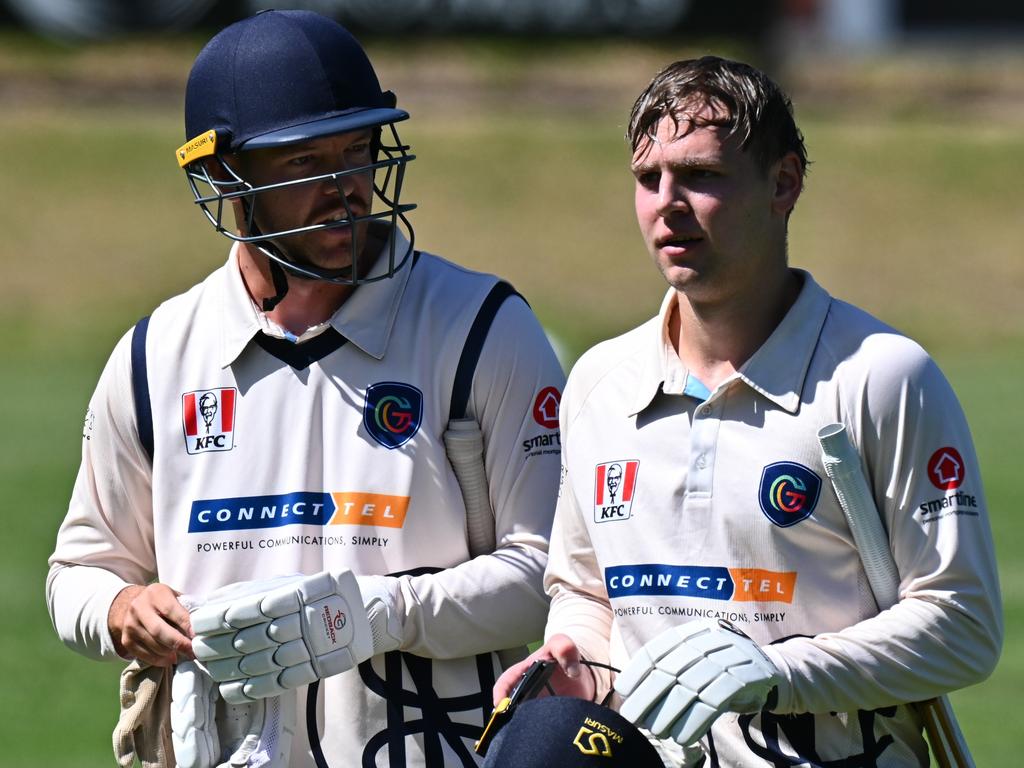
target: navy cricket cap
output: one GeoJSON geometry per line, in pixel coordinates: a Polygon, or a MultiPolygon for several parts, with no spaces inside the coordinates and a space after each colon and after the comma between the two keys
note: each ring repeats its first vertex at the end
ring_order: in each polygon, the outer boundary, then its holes
{"type": "Polygon", "coordinates": [[[514,716],[498,733],[487,751],[483,768],[664,768],[664,764],[649,739],[633,725],[609,708],[579,698],[554,696],[527,700],[517,707],[514,716]]]}
{"type": "Polygon", "coordinates": [[[338,22],[311,11],[266,11],[233,24],[218,33],[200,52],[191,70],[186,90],[185,107],[186,141],[206,132],[216,131],[218,148],[234,151],[283,145],[407,119],[409,113],[395,108],[396,98],[390,91],[382,91],[372,65],[359,42],[338,22]]]}

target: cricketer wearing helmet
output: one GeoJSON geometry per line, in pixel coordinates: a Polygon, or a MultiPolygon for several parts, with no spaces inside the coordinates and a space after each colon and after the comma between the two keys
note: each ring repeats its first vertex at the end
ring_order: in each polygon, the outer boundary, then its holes
{"type": "MultiPolygon", "coordinates": [[[[445,766],[476,765],[472,747],[490,710],[490,690],[505,658],[524,656],[523,645],[540,635],[547,606],[541,583],[559,469],[557,452],[522,448],[556,431],[538,405],[560,395],[564,376],[535,316],[508,284],[415,249],[401,188],[411,155],[395,126],[408,117],[379,81],[360,44],[342,26],[313,12],[266,11],[217,34],[197,57],[186,90],[186,141],[175,154],[198,206],[212,225],[233,241],[226,263],[190,291],[165,302],[120,339],[88,406],[94,417],[68,512],[50,562],[46,601],[63,642],[91,657],[134,660],[131,670],[161,670],[177,663],[169,723],[177,765],[195,768],[218,765],[445,766]],[[465,465],[446,444],[452,432],[475,435],[475,494],[465,491],[465,465]]],[[[148,733],[136,727],[117,756],[129,765],[148,733]]]]}

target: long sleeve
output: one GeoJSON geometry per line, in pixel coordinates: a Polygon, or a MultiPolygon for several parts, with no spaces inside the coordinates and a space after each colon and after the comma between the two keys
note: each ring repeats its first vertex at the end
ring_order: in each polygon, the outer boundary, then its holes
{"type": "Polygon", "coordinates": [[[583,524],[572,494],[564,491],[560,495],[553,526],[548,566],[545,576],[545,586],[552,600],[550,613],[545,630],[545,639],[555,634],[565,634],[572,638],[586,658],[607,663],[609,656],[609,642],[612,624],[612,613],[597,560],[586,528],[583,524]]]}
{"type": "MultiPolygon", "coordinates": [[[[567,386],[560,413],[561,430],[564,437],[562,475],[552,533],[548,565],[545,575],[545,587],[552,600],[545,632],[545,640],[556,634],[565,634],[575,642],[583,658],[608,664],[611,654],[610,644],[613,633],[613,615],[603,580],[602,573],[589,533],[581,515],[574,491],[574,478],[570,476],[566,451],[571,449],[571,422],[575,408],[574,391],[571,380],[567,386]]],[[[595,671],[599,685],[599,696],[610,686],[609,675],[598,667],[595,671]]]]}
{"type": "Polygon", "coordinates": [[[1002,613],[993,545],[978,463],[967,422],[951,388],[934,363],[921,352],[896,369],[874,365],[840,405],[846,422],[851,425],[879,509],[889,533],[892,553],[900,575],[899,602],[891,608],[838,632],[789,639],[766,649],[787,677],[776,712],[868,709],[899,702],[920,700],[982,681],[992,672],[999,655],[1002,638],[1002,613]]]}
{"type": "Polygon", "coordinates": [[[62,642],[77,651],[93,658],[117,658],[107,627],[107,615],[113,598],[127,585],[148,583],[155,575],[151,505],[151,467],[137,437],[131,381],[130,332],[119,341],[106,365],[88,407],[82,445],[82,459],[66,517],[58,532],[55,549],[50,558],[45,597],[53,624],[62,642]]]}

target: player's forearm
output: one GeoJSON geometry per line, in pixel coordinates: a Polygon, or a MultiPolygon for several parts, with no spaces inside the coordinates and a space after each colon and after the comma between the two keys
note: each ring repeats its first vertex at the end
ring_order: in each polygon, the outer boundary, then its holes
{"type": "Polygon", "coordinates": [[[781,713],[843,711],[865,709],[922,700],[980,682],[990,674],[998,658],[1001,645],[1001,625],[997,611],[971,615],[953,604],[918,598],[905,599],[891,609],[840,632],[823,634],[813,638],[793,638],[764,649],[786,677],[775,711],[781,713]]]}
{"type": "Polygon", "coordinates": [[[129,584],[115,574],[103,568],[56,563],[51,566],[46,583],[46,594],[47,604],[53,626],[61,640],[70,648],[90,658],[116,660],[120,658],[108,628],[108,614],[115,597],[129,584]]]}
{"type": "Polygon", "coordinates": [[[488,651],[519,647],[540,638],[547,613],[547,599],[542,590],[541,581],[548,556],[540,547],[518,544],[500,548],[495,552],[437,573],[400,579],[405,612],[402,650],[433,658],[458,658],[488,651]]]}
{"type": "MultiPolygon", "coordinates": [[[[560,585],[551,589],[552,599],[545,631],[545,641],[559,634],[568,636],[576,645],[582,659],[608,664],[611,658],[610,641],[613,618],[608,601],[567,589],[560,585]]],[[[586,667],[593,676],[596,689],[595,700],[601,700],[610,689],[612,684],[611,673],[602,667],[586,667]]]]}
{"type": "Polygon", "coordinates": [[[582,519],[572,493],[564,490],[571,487],[567,476],[553,522],[548,566],[545,575],[545,590],[552,600],[544,636],[548,638],[556,634],[564,634],[572,638],[583,654],[591,660],[608,663],[610,659],[610,644],[613,616],[601,574],[602,570],[598,562],[585,524],[582,519]]]}
{"type": "Polygon", "coordinates": [[[604,663],[609,662],[609,639],[611,635],[612,613],[608,604],[589,596],[562,588],[554,590],[544,634],[546,639],[556,634],[564,634],[572,638],[585,658],[604,663]]]}

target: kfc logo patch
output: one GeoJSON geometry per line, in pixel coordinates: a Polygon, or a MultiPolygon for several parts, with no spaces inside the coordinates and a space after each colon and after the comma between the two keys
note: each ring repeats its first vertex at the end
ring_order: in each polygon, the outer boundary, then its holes
{"type": "Polygon", "coordinates": [[[560,391],[554,387],[546,387],[539,392],[535,400],[533,408],[533,418],[541,426],[548,429],[555,429],[559,428],[558,413],[560,401],[560,391]]]}
{"type": "Polygon", "coordinates": [[[964,481],[965,466],[962,456],[955,448],[947,446],[936,451],[932,454],[927,466],[928,478],[935,487],[945,491],[954,490],[960,487],[964,481]]]}
{"type": "Polygon", "coordinates": [[[597,465],[595,473],[595,490],[594,521],[598,523],[629,519],[635,491],[639,462],[635,460],[621,460],[597,465]]]}
{"type": "Polygon", "coordinates": [[[237,391],[235,388],[200,390],[182,394],[182,413],[184,434],[187,452],[193,454],[215,451],[227,451],[233,449],[233,435],[235,419],[235,406],[237,391]]]}

